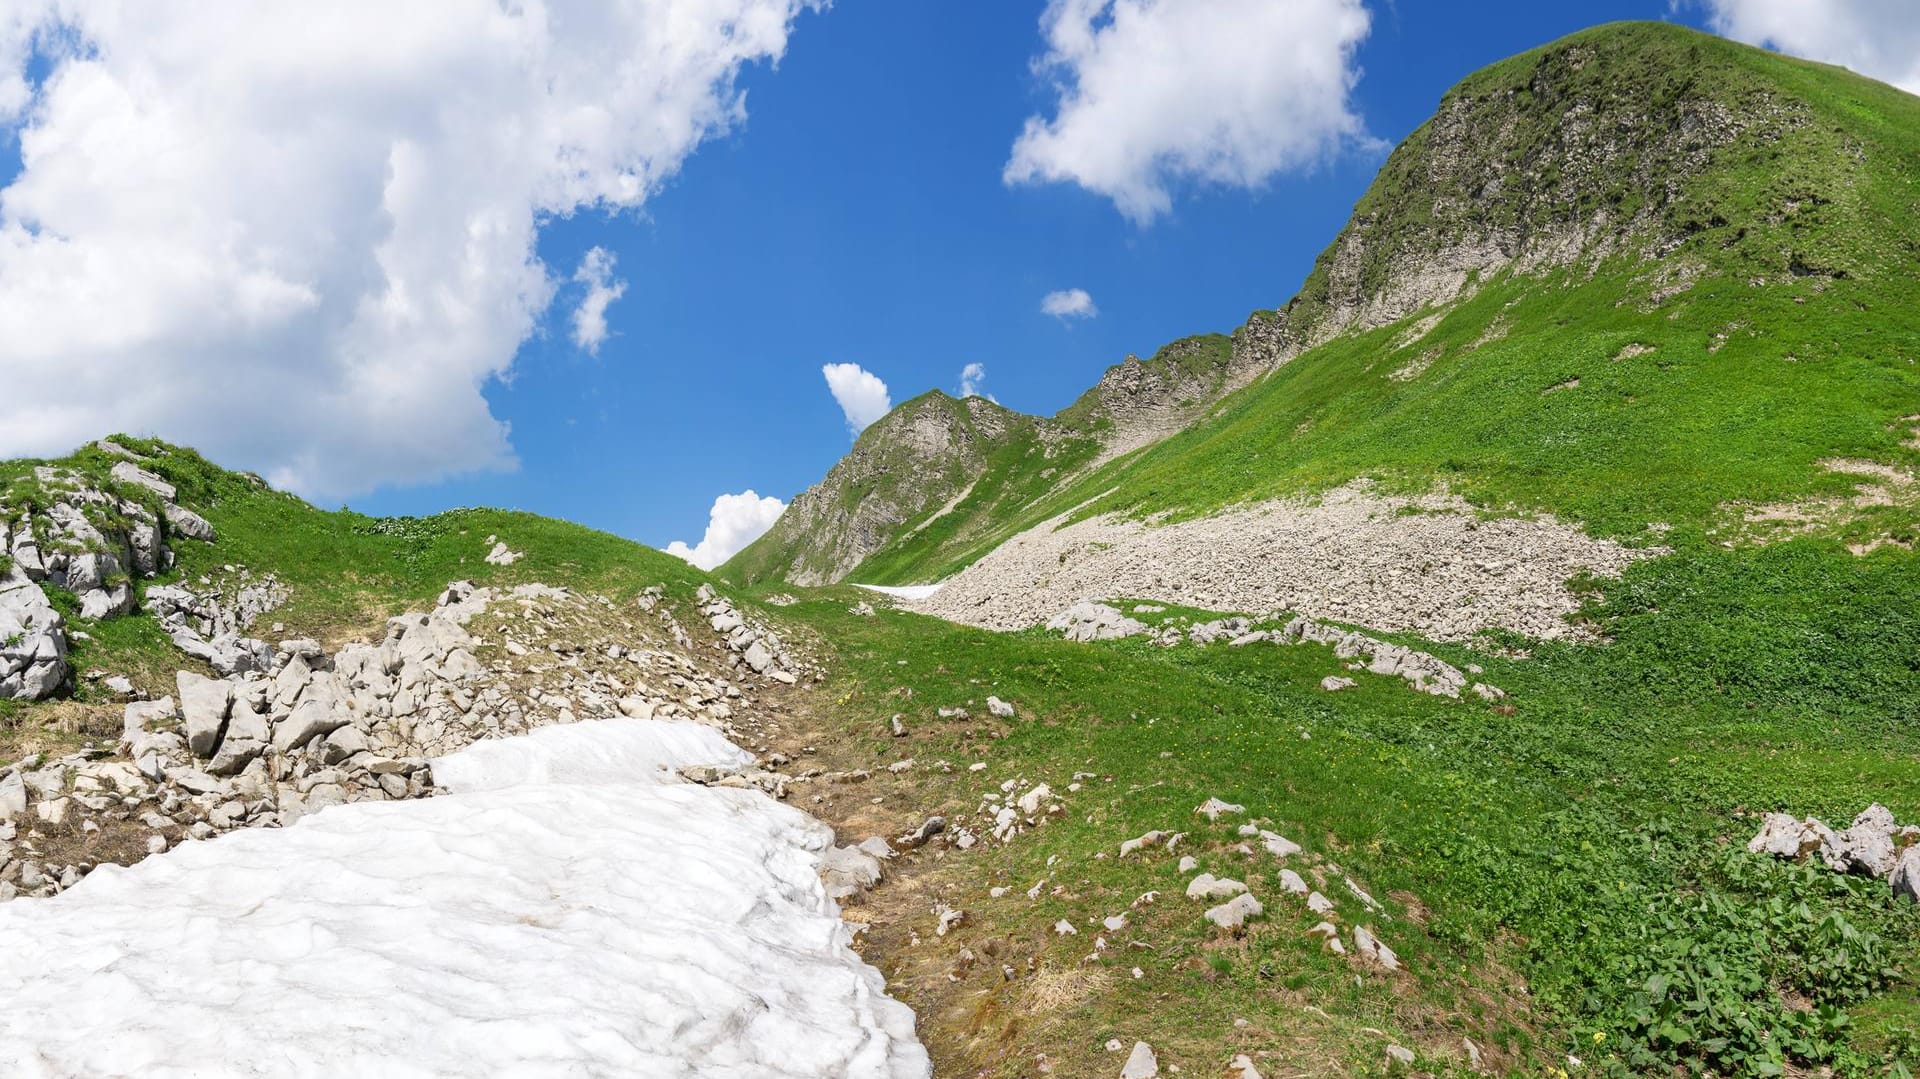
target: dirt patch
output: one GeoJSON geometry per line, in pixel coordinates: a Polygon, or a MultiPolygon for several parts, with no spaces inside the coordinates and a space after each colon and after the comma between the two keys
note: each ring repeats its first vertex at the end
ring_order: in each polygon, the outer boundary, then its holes
{"type": "MultiPolygon", "coordinates": [[[[1758,504],[1736,504],[1723,508],[1730,520],[1717,530],[1724,543],[1771,543],[1802,536],[1859,530],[1878,514],[1883,520],[1888,510],[1900,513],[1920,511],[1920,480],[1908,469],[1882,462],[1849,458],[1830,458],[1818,462],[1823,471],[1859,479],[1851,493],[1789,502],[1758,504]]],[[[1866,534],[1851,537],[1846,544],[1850,552],[1860,557],[1886,546],[1911,549],[1912,541],[1889,532],[1867,529],[1866,534]]]]}

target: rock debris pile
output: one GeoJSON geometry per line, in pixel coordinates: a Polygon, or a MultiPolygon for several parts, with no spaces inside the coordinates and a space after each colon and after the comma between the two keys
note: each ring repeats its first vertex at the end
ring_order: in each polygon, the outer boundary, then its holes
{"type": "Polygon", "coordinates": [[[1310,500],[1282,499],[1161,526],[1106,515],[1070,524],[1058,517],[1019,534],[944,583],[939,592],[909,605],[950,620],[1002,631],[1036,626],[1074,604],[1122,594],[1217,610],[1284,610],[1396,632],[1416,632],[1436,640],[1464,640],[1495,626],[1540,639],[1578,637],[1581,631],[1567,619],[1581,604],[1566,582],[1581,573],[1614,577],[1634,561],[1660,552],[1656,548],[1630,549],[1546,516],[1482,518],[1468,503],[1443,491],[1416,497],[1381,495],[1361,480],[1310,500]]]}
{"type": "MultiPolygon", "coordinates": [[[[132,861],[186,838],[203,839],[235,828],[280,826],[335,804],[420,797],[434,792],[427,761],[486,738],[524,733],[545,725],[616,716],[691,720],[735,736],[752,687],[706,668],[641,622],[624,622],[614,602],[533,583],[497,590],[455,581],[429,610],[391,618],[379,642],[350,643],[329,654],[316,640],[296,639],[239,650],[258,660],[217,679],[180,671],[173,696],[127,704],[121,743],[53,759],[35,755],[0,771],[0,898],[50,894],[70,885],[101,861],[132,861]]],[[[258,609],[271,585],[248,579],[210,614],[203,596],[175,612],[190,630],[214,629],[216,642],[229,638],[238,611],[258,609]]],[[[784,797],[787,777],[744,767],[699,778],[717,785],[753,786],[784,797]]]]}
{"type": "MultiPolygon", "coordinates": [[[[1154,634],[1157,643],[1170,647],[1186,642],[1204,646],[1223,641],[1235,648],[1266,642],[1283,645],[1310,643],[1328,645],[1349,670],[1402,678],[1418,692],[1458,699],[1465,689],[1488,701],[1504,698],[1503,690],[1468,677],[1482,672],[1473,664],[1466,673],[1433,655],[1308,618],[1297,616],[1280,628],[1256,629],[1261,622],[1273,622],[1273,618],[1226,617],[1182,627],[1170,623],[1157,631],[1107,604],[1086,600],[1069,606],[1047,622],[1045,627],[1075,641],[1095,641],[1154,634]]],[[[1357,684],[1347,676],[1329,675],[1320,683],[1323,689],[1334,692],[1357,684]]]]}

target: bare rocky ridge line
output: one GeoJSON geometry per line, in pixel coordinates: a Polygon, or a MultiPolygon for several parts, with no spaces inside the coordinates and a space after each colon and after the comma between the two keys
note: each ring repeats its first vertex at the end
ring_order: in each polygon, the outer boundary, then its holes
{"type": "Polygon", "coordinates": [[[1159,526],[1104,516],[1065,526],[1059,518],[1021,533],[945,583],[938,593],[907,606],[951,620],[1001,631],[1037,626],[1075,603],[1126,596],[1223,611],[1288,612],[1397,632],[1415,632],[1436,640],[1464,640],[1496,627],[1539,639],[1577,638],[1582,632],[1567,620],[1580,606],[1566,582],[1579,573],[1615,577],[1635,560],[1663,552],[1658,548],[1635,549],[1592,537],[1549,516],[1484,518],[1459,498],[1443,493],[1413,497],[1380,495],[1363,481],[1335,489],[1320,500],[1279,499],[1209,517],[1159,526]]]}

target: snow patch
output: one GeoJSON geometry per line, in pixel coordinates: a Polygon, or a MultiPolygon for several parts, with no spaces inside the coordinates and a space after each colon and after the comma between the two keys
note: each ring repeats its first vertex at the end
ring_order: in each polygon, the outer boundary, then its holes
{"type": "Polygon", "coordinates": [[[609,719],[478,744],[433,764],[454,792],[434,799],[339,805],[280,830],[248,830],[181,847],[128,868],[104,866],[57,898],[0,905],[0,938],[10,942],[0,978],[0,1074],[11,1076],[495,1076],[856,1077],[923,1079],[931,1073],[908,1008],[886,996],[882,976],[860,960],[816,873],[833,835],[827,826],[758,792],[678,783],[666,771],[685,763],[738,763],[746,755],[713,732],[687,724],[609,719]]]}

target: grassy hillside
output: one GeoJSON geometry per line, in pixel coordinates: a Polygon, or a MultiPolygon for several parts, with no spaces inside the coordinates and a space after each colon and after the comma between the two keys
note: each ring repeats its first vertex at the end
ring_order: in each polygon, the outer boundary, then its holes
{"type": "MultiPolygon", "coordinates": [[[[1608,535],[1633,539],[1658,524],[1695,538],[1726,533],[1741,515],[1737,506],[1844,497],[1860,479],[1821,467],[1823,459],[1858,458],[1908,468],[1920,462],[1911,428],[1920,400],[1920,99],[1838,69],[1787,58],[1663,24],[1630,24],[1589,30],[1477,73],[1448,94],[1437,117],[1399,147],[1283,317],[1285,332],[1307,340],[1322,334],[1337,310],[1366,304],[1431,270],[1419,255],[1487,235],[1525,250],[1558,250],[1543,266],[1521,260],[1483,278],[1460,300],[1412,310],[1375,329],[1343,331],[1274,370],[1174,437],[1082,476],[1009,515],[1006,504],[962,504],[953,515],[976,541],[960,548],[920,534],[899,537],[856,576],[882,584],[940,580],[1010,534],[1077,506],[1077,518],[1103,512],[1199,514],[1241,501],[1324,490],[1363,473],[1412,489],[1444,484],[1489,509],[1549,510],[1608,535]],[[1601,169],[1587,144],[1613,148],[1601,169]],[[1461,137],[1488,128],[1499,138],[1461,137]]],[[[1829,514],[1836,532],[1862,540],[1911,537],[1911,505],[1829,514]]]]}
{"type": "MultiPolygon", "coordinates": [[[[544,582],[624,595],[653,584],[666,584],[675,595],[687,596],[706,576],[687,563],[646,546],[570,523],[512,511],[466,508],[424,518],[375,518],[347,511],[324,512],[249,475],[222,470],[191,449],[126,436],[114,440],[152,457],[141,464],[177,487],[179,503],[201,513],[217,530],[214,544],[176,537],[171,544],[178,561],[173,571],[138,583],[141,589],[158,584],[229,578],[228,566],[273,574],[290,589],[289,603],[262,621],[283,623],[284,632],[272,635],[263,624],[255,630],[276,639],[310,635],[329,645],[380,632],[386,617],[429,604],[449,581],[464,578],[480,583],[544,582]],[[484,562],[492,534],[526,557],[507,567],[484,562]]],[[[70,663],[79,675],[91,669],[129,675],[139,687],[158,695],[172,692],[174,671],[198,666],[169,641],[153,618],[140,614],[98,622],[79,618],[74,597],[48,584],[44,589],[83,638],[74,640],[70,663]]],[[[40,705],[0,699],[0,757],[66,744],[91,735],[119,735],[121,709],[109,692],[79,676],[71,699],[40,705]]],[[[0,461],[0,491],[12,495],[42,463],[68,466],[102,485],[116,458],[90,446],[65,459],[0,461]]]]}

